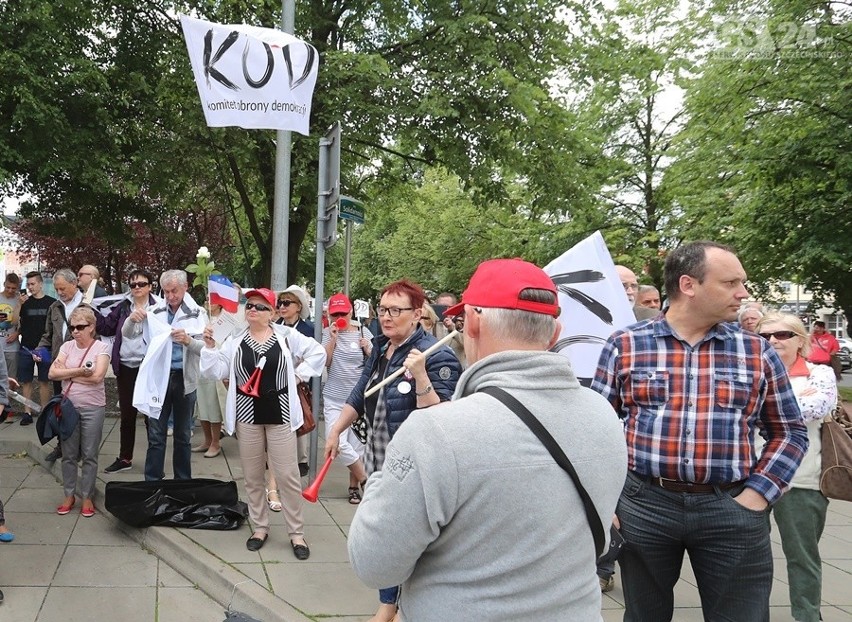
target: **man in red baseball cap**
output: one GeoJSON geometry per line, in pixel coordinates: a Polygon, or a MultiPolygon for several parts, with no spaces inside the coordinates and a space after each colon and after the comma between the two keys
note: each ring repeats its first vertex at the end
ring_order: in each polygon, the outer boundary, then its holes
{"type": "Polygon", "coordinates": [[[560,334],[558,297],[555,285],[538,266],[518,259],[497,259],[480,264],[458,304],[447,310],[446,315],[465,314],[464,347],[470,365],[458,381],[453,401],[416,411],[397,432],[388,446],[383,470],[372,475],[349,532],[349,555],[356,574],[371,588],[404,583],[399,604],[403,619],[433,621],[457,619],[462,605],[465,618],[479,620],[587,620],[600,618],[601,595],[594,566],[626,476],[626,447],[622,427],[611,406],[599,395],[579,384],[566,357],[548,351],[560,334]],[[520,410],[511,397],[532,413],[568,456],[590,501],[586,509],[576,486],[539,439],[516,414],[520,410]],[[592,529],[601,534],[598,543],[592,529]]]}

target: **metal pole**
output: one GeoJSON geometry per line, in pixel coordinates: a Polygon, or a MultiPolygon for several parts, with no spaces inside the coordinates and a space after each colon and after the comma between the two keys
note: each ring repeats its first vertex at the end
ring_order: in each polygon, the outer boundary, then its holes
{"type": "Polygon", "coordinates": [[[347,297],[349,296],[350,288],[350,270],[352,237],[353,221],[347,219],[345,227],[345,252],[344,275],[344,292],[347,297]]]}
{"type": "MultiPolygon", "coordinates": [[[[291,131],[277,130],[276,135],[277,144],[276,149],[274,207],[272,240],[271,289],[278,291],[283,290],[287,285],[289,233],[290,202],[291,131]]],[[[295,0],[282,0],[282,29],[285,33],[294,34],[295,11],[295,0]]]]}
{"type": "MultiPolygon", "coordinates": [[[[322,233],[324,228],[322,225],[323,219],[326,215],[327,188],[325,188],[328,171],[328,152],[326,139],[321,138],[320,143],[318,169],[318,200],[316,249],[315,300],[314,334],[317,341],[322,343],[322,305],[324,298],[324,268],[326,248],[322,233]]],[[[311,480],[316,475],[317,458],[318,429],[316,428],[310,433],[309,454],[309,466],[311,480]]],[[[313,401],[313,409],[316,419],[319,419],[321,387],[320,378],[316,377],[312,379],[313,401]]]]}

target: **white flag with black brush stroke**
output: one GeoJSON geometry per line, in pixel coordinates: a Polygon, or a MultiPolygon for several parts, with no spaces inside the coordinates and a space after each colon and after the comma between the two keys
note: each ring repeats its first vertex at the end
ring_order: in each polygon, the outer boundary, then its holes
{"type": "Polygon", "coordinates": [[[544,271],[550,276],[558,290],[562,330],[558,341],[552,349],[569,358],[576,376],[587,387],[594,376],[601,350],[607,338],[617,330],[636,322],[634,313],[614,266],[611,256],[600,232],[596,232],[544,267],[544,271]]]}
{"type": "Polygon", "coordinates": [[[236,126],[249,129],[289,130],[308,135],[312,98],[318,72],[319,60],[316,48],[294,36],[275,29],[244,25],[221,25],[181,15],[181,24],[207,125],[211,127],[236,126]]]}

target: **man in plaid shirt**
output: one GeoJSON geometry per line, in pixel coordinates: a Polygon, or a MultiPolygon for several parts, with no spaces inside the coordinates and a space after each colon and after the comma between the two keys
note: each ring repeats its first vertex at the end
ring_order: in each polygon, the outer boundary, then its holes
{"type": "Polygon", "coordinates": [[[673,588],[679,577],[684,551],[688,552],[699,589],[705,620],[768,621],[772,571],[769,508],[784,493],[808,447],[807,433],[783,363],[765,340],[733,324],[742,300],[748,297],[743,266],[730,248],[713,242],[693,242],[670,252],[665,265],[665,284],[670,306],[664,315],[613,333],[603,349],[592,388],[604,395],[623,419],[628,448],[628,475],[616,512],[627,544],[620,557],[626,610],[624,621],[671,621],[674,603],[673,588]],[[753,440],[757,432],[768,438],[760,457],[754,455],[753,440]]]}

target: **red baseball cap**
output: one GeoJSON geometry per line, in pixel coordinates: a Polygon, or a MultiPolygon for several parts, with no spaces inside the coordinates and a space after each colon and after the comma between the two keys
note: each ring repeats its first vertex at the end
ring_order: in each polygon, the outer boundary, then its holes
{"type": "Polygon", "coordinates": [[[253,297],[260,297],[264,299],[274,310],[276,306],[276,294],[272,291],[266,288],[259,288],[247,291],[245,294],[246,299],[253,297]]]}
{"type": "Polygon", "coordinates": [[[341,293],[339,293],[330,297],[328,303],[328,311],[329,315],[337,313],[348,313],[352,311],[352,306],[350,301],[346,295],[341,293]]]}
{"type": "Polygon", "coordinates": [[[560,312],[558,303],[551,304],[520,299],[520,295],[523,290],[530,288],[551,291],[557,299],[556,287],[548,275],[538,266],[520,259],[495,259],[483,262],[478,266],[462,296],[462,301],[448,309],[442,314],[447,317],[452,317],[462,313],[465,304],[479,307],[523,310],[558,317],[560,312]]]}

